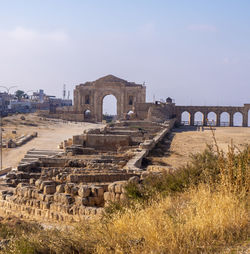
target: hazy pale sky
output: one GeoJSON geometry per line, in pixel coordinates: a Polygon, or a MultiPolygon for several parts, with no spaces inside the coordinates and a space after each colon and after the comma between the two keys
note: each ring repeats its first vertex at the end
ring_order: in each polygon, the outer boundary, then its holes
{"type": "Polygon", "coordinates": [[[169,96],[175,99],[176,103],[180,105],[241,105],[245,103],[250,103],[250,0],[244,0],[94,0],[0,0],[0,85],[10,86],[17,85],[19,89],[27,90],[43,88],[46,93],[62,96],[63,83],[72,92],[75,85],[89,81],[95,80],[104,75],[111,74],[127,80],[139,83],[145,82],[147,86],[147,101],[152,101],[154,94],[156,99],[164,99],[169,96]]]}

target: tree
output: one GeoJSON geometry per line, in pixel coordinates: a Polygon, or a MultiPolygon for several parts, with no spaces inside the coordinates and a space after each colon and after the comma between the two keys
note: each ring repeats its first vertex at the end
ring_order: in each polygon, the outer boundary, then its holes
{"type": "Polygon", "coordinates": [[[15,93],[15,96],[18,100],[19,101],[23,98],[28,98],[28,96],[25,92],[21,90],[17,90],[15,93]]]}

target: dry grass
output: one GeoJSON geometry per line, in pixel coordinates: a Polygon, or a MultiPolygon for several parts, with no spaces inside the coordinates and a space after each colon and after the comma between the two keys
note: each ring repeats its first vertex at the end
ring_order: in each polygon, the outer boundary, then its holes
{"type": "MultiPolygon", "coordinates": [[[[155,183],[151,182],[154,196],[145,202],[134,201],[133,206],[125,207],[111,216],[106,216],[100,221],[87,221],[81,225],[62,230],[47,230],[30,227],[16,234],[11,239],[3,253],[136,253],[221,253],[232,250],[231,247],[243,241],[249,245],[249,209],[248,205],[250,156],[250,146],[241,151],[231,145],[227,154],[220,151],[216,144],[217,150],[208,150],[193,157],[193,162],[186,168],[170,177],[164,176],[168,179],[156,184],[173,184],[174,188],[167,187],[157,189],[155,183]],[[188,168],[193,173],[189,175],[184,174],[188,168]]],[[[147,185],[148,192],[151,185],[147,185]]],[[[138,196],[143,199],[143,194],[138,196]]]]}
{"type": "Polygon", "coordinates": [[[154,202],[148,207],[144,209],[132,210],[127,210],[123,215],[117,214],[105,227],[105,232],[97,245],[97,253],[108,253],[114,250],[124,253],[204,253],[213,252],[225,246],[233,244],[237,240],[247,238],[248,217],[245,203],[240,201],[231,193],[226,193],[223,191],[214,192],[209,189],[207,185],[203,184],[197,188],[193,188],[177,197],[168,197],[163,199],[159,202],[154,202]]]}

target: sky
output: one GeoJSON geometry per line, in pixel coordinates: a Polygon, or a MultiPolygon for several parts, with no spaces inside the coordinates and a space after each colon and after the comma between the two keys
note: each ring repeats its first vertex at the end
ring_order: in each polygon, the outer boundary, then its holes
{"type": "Polygon", "coordinates": [[[15,85],[19,87],[11,90],[20,89],[26,91],[44,89],[46,93],[62,97],[63,83],[72,95],[74,88],[77,84],[95,80],[105,75],[112,74],[123,79],[141,84],[145,82],[147,89],[147,101],[164,99],[172,97],[177,105],[242,105],[250,102],[250,0],[244,0],[21,0],[0,0],[0,85],[9,87],[15,85]]]}

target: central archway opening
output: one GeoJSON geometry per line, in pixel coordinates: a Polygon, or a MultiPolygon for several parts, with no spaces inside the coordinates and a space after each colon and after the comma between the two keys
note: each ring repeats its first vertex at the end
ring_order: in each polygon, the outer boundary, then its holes
{"type": "Polygon", "coordinates": [[[117,118],[117,100],[115,96],[113,95],[107,95],[103,98],[102,107],[102,119],[107,121],[108,122],[115,121],[117,118]]]}

